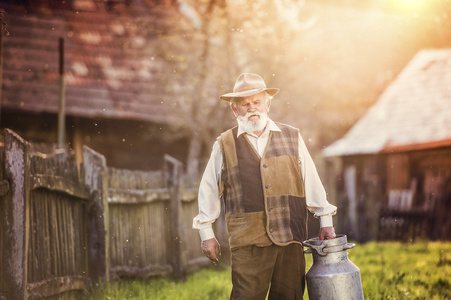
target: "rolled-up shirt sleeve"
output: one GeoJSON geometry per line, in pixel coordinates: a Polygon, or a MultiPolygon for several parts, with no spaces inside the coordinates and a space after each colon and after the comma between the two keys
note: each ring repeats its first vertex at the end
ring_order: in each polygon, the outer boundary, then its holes
{"type": "Polygon", "coordinates": [[[315,217],[320,219],[320,227],[326,227],[333,226],[332,216],[336,214],[337,207],[328,202],[326,192],[317,172],[315,165],[300,134],[299,137],[299,144],[298,146],[301,170],[304,181],[307,209],[313,213],[315,217]]]}
{"type": "Polygon", "coordinates": [[[198,197],[198,202],[199,214],[194,218],[192,227],[198,230],[202,241],[210,239],[215,237],[212,225],[219,216],[221,207],[219,195],[219,187],[222,165],[223,164],[221,151],[218,142],[216,141],[213,146],[212,152],[206,167],[200,183],[198,197]]]}

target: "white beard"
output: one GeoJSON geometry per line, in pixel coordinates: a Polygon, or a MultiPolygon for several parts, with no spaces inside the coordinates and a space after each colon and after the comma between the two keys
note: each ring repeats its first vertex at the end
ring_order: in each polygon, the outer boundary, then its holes
{"type": "Polygon", "coordinates": [[[250,133],[261,131],[266,127],[268,121],[268,117],[267,113],[261,113],[257,111],[255,112],[250,113],[250,112],[246,113],[246,115],[237,117],[237,121],[239,125],[245,132],[250,133]],[[253,115],[257,115],[261,117],[257,120],[255,121],[251,121],[250,122],[249,117],[253,115]]]}

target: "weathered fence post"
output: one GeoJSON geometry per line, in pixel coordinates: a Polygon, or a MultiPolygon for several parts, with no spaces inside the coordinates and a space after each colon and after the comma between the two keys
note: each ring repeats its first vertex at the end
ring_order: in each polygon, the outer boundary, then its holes
{"type": "Polygon", "coordinates": [[[108,227],[108,195],[107,172],[105,157],[100,154],[85,146],[84,145],[83,154],[85,173],[85,184],[90,188],[90,198],[88,202],[87,210],[88,218],[87,222],[88,238],[88,253],[89,275],[94,283],[104,280],[108,282],[109,278],[110,261],[109,258],[109,242],[107,229],[108,227]]]}
{"type": "Polygon", "coordinates": [[[2,217],[4,232],[4,248],[2,249],[4,261],[4,279],[3,286],[7,287],[7,295],[6,299],[27,299],[27,276],[28,242],[29,202],[28,204],[29,193],[27,188],[29,185],[29,175],[28,160],[29,144],[22,139],[11,130],[5,129],[5,179],[9,181],[10,189],[3,199],[4,203],[3,205],[4,209],[2,217]]]}
{"type": "Polygon", "coordinates": [[[185,270],[183,264],[182,256],[180,219],[181,202],[180,197],[180,187],[181,183],[180,181],[182,169],[182,163],[176,159],[166,154],[164,158],[165,160],[165,173],[167,177],[166,180],[171,197],[170,204],[170,237],[171,255],[172,253],[171,261],[174,277],[178,279],[185,279],[185,270]]]}

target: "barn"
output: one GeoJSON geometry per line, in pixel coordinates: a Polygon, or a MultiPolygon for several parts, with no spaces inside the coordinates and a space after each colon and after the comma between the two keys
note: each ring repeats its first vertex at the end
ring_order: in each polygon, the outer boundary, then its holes
{"type": "MultiPolygon", "coordinates": [[[[186,32],[191,28],[173,1],[99,1],[89,0],[53,1],[49,0],[31,1],[24,0],[12,1],[0,0],[0,8],[3,24],[2,53],[3,59],[1,101],[1,127],[11,129],[27,140],[37,143],[57,143],[59,137],[57,125],[60,102],[63,97],[65,114],[64,141],[69,150],[80,153],[83,144],[105,155],[109,165],[119,168],[148,170],[161,168],[165,153],[185,162],[189,136],[183,129],[174,99],[184,86],[183,78],[179,76],[186,64],[185,58],[180,56],[183,51],[192,50],[186,42],[186,32]]],[[[190,35],[190,39],[195,40],[196,36],[190,35]]]]}
{"type": "Polygon", "coordinates": [[[339,210],[336,223],[338,232],[343,232],[353,239],[363,242],[371,240],[399,240],[408,241],[421,239],[444,240],[451,240],[451,49],[425,49],[416,54],[413,58],[381,95],[377,101],[349,131],[345,136],[324,149],[323,153],[327,161],[328,174],[327,185],[332,199],[336,200],[339,210]]]}

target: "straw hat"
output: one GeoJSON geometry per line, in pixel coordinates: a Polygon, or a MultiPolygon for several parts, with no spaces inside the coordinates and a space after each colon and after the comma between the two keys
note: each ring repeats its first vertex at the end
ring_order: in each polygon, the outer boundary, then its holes
{"type": "Polygon", "coordinates": [[[237,79],[232,93],[228,93],[221,96],[219,98],[226,101],[230,101],[234,98],[245,97],[254,95],[259,93],[265,91],[272,96],[276,95],[280,90],[277,88],[267,88],[265,83],[261,76],[253,73],[242,73],[237,79]]]}

